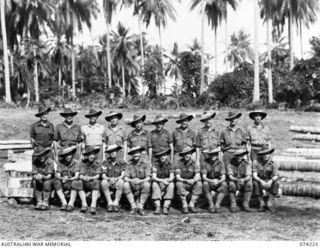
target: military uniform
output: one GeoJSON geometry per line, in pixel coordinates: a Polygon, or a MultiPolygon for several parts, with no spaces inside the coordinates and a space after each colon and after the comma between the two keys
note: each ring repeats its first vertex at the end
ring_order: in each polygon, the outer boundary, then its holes
{"type": "Polygon", "coordinates": [[[196,147],[197,143],[196,142],[196,133],[192,130],[189,128],[188,128],[185,130],[179,129],[181,128],[176,128],[173,133],[173,141],[175,158],[174,160],[175,164],[177,164],[180,158],[179,155],[179,153],[183,151],[183,149],[188,148],[188,147],[192,148],[196,147]]]}
{"type": "MultiPolygon", "coordinates": [[[[76,172],[80,172],[79,162],[77,159],[73,159],[68,165],[64,160],[59,161],[57,168],[56,173],[60,173],[61,177],[65,177],[66,176],[69,178],[75,177],[76,172]]],[[[80,190],[79,184],[79,180],[75,180],[66,182],[64,183],[60,180],[56,178],[54,180],[54,189],[57,191],[62,189],[65,190],[80,190]]]]}
{"type": "MultiPolygon", "coordinates": [[[[109,125],[106,130],[106,145],[109,146],[114,144],[124,147],[124,142],[127,141],[128,137],[126,130],[123,127],[119,126],[114,127],[114,128],[109,125]]],[[[123,159],[124,156],[123,151],[118,152],[117,155],[117,159],[123,159]]]]}
{"type": "Polygon", "coordinates": [[[152,145],[151,144],[151,138],[149,132],[145,130],[141,130],[141,131],[142,132],[138,133],[134,130],[130,132],[128,136],[127,143],[128,147],[131,148],[138,146],[139,146],[145,149],[145,150],[141,152],[142,159],[144,159],[147,161],[149,160],[148,155],[148,147],[149,149],[152,145]]]}
{"type": "Polygon", "coordinates": [[[156,160],[154,156],[154,154],[156,154],[163,150],[166,150],[170,148],[170,144],[174,143],[173,142],[172,132],[171,134],[167,129],[163,129],[159,132],[157,129],[151,131],[150,135],[152,151],[152,164],[154,164],[156,160]]]}
{"type": "MultiPolygon", "coordinates": [[[[80,164],[80,171],[79,175],[92,177],[101,174],[101,167],[100,163],[96,160],[92,162],[92,163],[88,161],[81,161],[80,164]]],[[[100,191],[100,183],[99,179],[97,179],[89,181],[85,181],[80,179],[79,181],[79,185],[77,186],[79,189],[79,190],[87,192],[95,190],[100,191]]]]}
{"type": "Polygon", "coordinates": [[[251,158],[252,162],[257,161],[258,157],[258,152],[261,151],[262,147],[267,146],[270,140],[270,132],[268,127],[261,124],[261,127],[254,125],[248,127],[248,141],[250,142],[251,146],[251,158]]]}
{"type": "Polygon", "coordinates": [[[196,144],[199,149],[200,149],[201,153],[200,158],[200,164],[204,163],[204,161],[207,157],[206,154],[202,153],[203,150],[206,149],[214,149],[220,146],[220,136],[219,132],[212,128],[209,129],[205,127],[204,127],[200,129],[199,129],[196,136],[196,144]]]}

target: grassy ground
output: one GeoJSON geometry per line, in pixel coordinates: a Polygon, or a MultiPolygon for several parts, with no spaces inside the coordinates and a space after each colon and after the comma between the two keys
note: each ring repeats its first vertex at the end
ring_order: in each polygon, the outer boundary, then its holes
{"type": "MultiPolygon", "coordinates": [[[[0,228],[0,239],[13,240],[154,240],[320,240],[320,201],[315,199],[299,197],[291,197],[283,196],[277,200],[277,212],[273,214],[267,213],[256,213],[248,214],[243,212],[232,214],[226,209],[224,213],[217,215],[211,215],[201,208],[199,214],[186,216],[174,209],[170,216],[153,216],[151,209],[144,217],[132,216],[124,210],[118,214],[105,214],[105,209],[99,208],[97,216],[82,215],[78,211],[68,214],[60,212],[58,207],[52,207],[52,211],[44,212],[36,212],[31,205],[19,205],[12,207],[4,200],[0,200],[1,223],[0,228]]],[[[272,129],[273,143],[278,154],[287,147],[294,147],[300,143],[291,139],[292,135],[288,130],[291,124],[297,125],[318,126],[320,122],[319,113],[305,113],[270,111],[264,123],[272,129]]],[[[0,118],[0,139],[28,139],[30,125],[38,119],[34,117],[36,110],[24,110],[0,109],[0,115],[4,118],[0,118]]],[[[148,119],[152,119],[160,111],[146,111],[122,111],[126,119],[131,119],[134,114],[146,114],[148,119]]],[[[227,110],[217,112],[215,127],[220,130],[227,126],[227,122],[223,119],[227,114],[227,110]]],[[[89,110],[83,110],[74,118],[78,124],[85,124],[88,120],[83,116],[89,110]]],[[[242,111],[243,115],[240,121],[240,125],[245,127],[251,123],[247,111],[242,111]]],[[[57,112],[52,112],[49,117],[55,125],[63,120],[57,112]]],[[[170,119],[166,127],[172,130],[176,125],[174,119],[170,119]]],[[[200,127],[199,119],[194,119],[190,126],[196,129],[200,127]]],[[[163,115],[175,115],[181,112],[163,111],[163,115]]],[[[187,111],[187,113],[201,114],[201,111],[187,111]]],[[[99,122],[106,125],[104,119],[101,115],[99,122]]],[[[148,131],[153,127],[147,126],[148,131]]],[[[104,111],[104,116],[109,111],[104,111]]]]}

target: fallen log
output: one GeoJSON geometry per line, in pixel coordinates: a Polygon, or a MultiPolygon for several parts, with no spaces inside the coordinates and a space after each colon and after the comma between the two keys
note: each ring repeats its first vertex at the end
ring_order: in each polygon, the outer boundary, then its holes
{"type": "Polygon", "coordinates": [[[299,171],[303,172],[307,171],[320,172],[320,160],[311,160],[313,159],[308,160],[304,159],[305,160],[297,160],[293,158],[288,158],[287,160],[283,159],[279,160],[274,160],[278,165],[279,170],[288,171],[299,171]]]}
{"type": "Polygon", "coordinates": [[[301,140],[316,141],[320,141],[320,135],[314,134],[297,134],[293,136],[293,139],[296,140],[301,140]]]}
{"type": "Polygon", "coordinates": [[[280,183],[280,188],[282,192],[283,195],[292,196],[311,197],[315,198],[319,198],[320,196],[320,185],[319,183],[299,182],[293,182],[289,183],[285,182],[284,183],[280,183]]]}
{"type": "Polygon", "coordinates": [[[308,155],[315,154],[320,154],[320,148],[288,148],[283,151],[287,153],[298,154],[308,155]]]}
{"type": "Polygon", "coordinates": [[[30,140],[0,140],[0,145],[8,145],[23,144],[30,144],[30,140]]]}
{"type": "Polygon", "coordinates": [[[303,133],[320,134],[320,129],[319,127],[303,126],[299,126],[291,125],[289,129],[290,131],[303,133]]]}

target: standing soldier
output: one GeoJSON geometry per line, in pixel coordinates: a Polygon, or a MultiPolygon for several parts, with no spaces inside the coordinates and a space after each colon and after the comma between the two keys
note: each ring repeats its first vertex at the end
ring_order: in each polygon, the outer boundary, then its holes
{"type": "MultiPolygon", "coordinates": [[[[174,162],[176,165],[179,158],[179,153],[180,153],[186,148],[196,148],[196,133],[192,130],[189,127],[189,122],[194,118],[192,117],[194,116],[183,113],[179,115],[179,119],[175,122],[181,125],[173,131],[173,142],[175,158],[174,157],[174,162]]],[[[196,162],[199,167],[199,159],[197,156],[196,161],[196,162]]]]}
{"type": "Polygon", "coordinates": [[[202,186],[200,174],[200,167],[196,163],[196,161],[191,158],[194,153],[196,149],[190,147],[186,147],[179,154],[182,158],[178,160],[177,167],[175,171],[176,175],[176,183],[177,193],[181,199],[182,205],[182,213],[186,214],[190,212],[192,213],[196,213],[195,205],[198,199],[202,193],[202,186]],[[187,195],[191,193],[191,199],[188,205],[187,201],[187,195]]]}
{"type": "Polygon", "coordinates": [[[174,151],[173,146],[173,142],[172,133],[165,129],[164,128],[164,124],[169,121],[167,120],[169,119],[163,118],[161,114],[160,114],[155,117],[155,119],[150,123],[156,127],[153,131],[152,130],[150,135],[151,137],[151,148],[149,148],[149,154],[150,164],[154,164],[156,160],[153,154],[157,154],[161,151],[171,149],[170,160],[173,161],[173,153],[174,151]]]}
{"type": "Polygon", "coordinates": [[[167,158],[171,153],[171,149],[165,149],[154,155],[157,160],[156,161],[152,168],[152,198],[154,202],[156,208],[154,214],[160,214],[161,208],[161,200],[164,199],[163,208],[163,214],[167,215],[172,200],[174,195],[174,168],[172,162],[167,158]]]}
{"type": "Polygon", "coordinates": [[[275,197],[278,193],[279,187],[279,183],[278,181],[279,177],[278,168],[272,159],[270,155],[274,152],[274,148],[267,147],[263,147],[258,153],[259,158],[257,163],[253,164],[253,188],[254,196],[257,196],[259,201],[259,207],[258,211],[264,211],[263,190],[270,194],[266,205],[266,209],[274,213],[274,206],[275,197]]]}
{"type": "Polygon", "coordinates": [[[127,159],[127,133],[125,129],[123,127],[119,126],[119,120],[121,120],[123,116],[121,113],[116,113],[118,112],[111,111],[105,118],[106,121],[111,123],[109,124],[106,130],[106,145],[109,146],[115,144],[119,146],[123,147],[123,151],[120,151],[117,155],[119,159],[123,159],[126,163],[127,159]]]}
{"type": "Polygon", "coordinates": [[[73,117],[77,115],[77,112],[72,110],[71,108],[65,108],[63,112],[59,114],[66,119],[63,123],[57,125],[55,129],[54,138],[55,142],[55,152],[57,156],[58,157],[59,157],[59,153],[63,148],[67,147],[74,146],[77,148],[74,156],[78,161],[80,158],[80,152],[81,148],[80,146],[82,139],[81,126],[73,122],[73,117]]]}
{"type": "Polygon", "coordinates": [[[98,111],[94,109],[90,109],[88,114],[84,116],[89,119],[89,124],[87,125],[82,126],[81,130],[82,134],[82,150],[84,150],[86,146],[91,146],[99,149],[98,160],[102,162],[103,156],[103,143],[105,140],[106,135],[104,126],[98,123],[97,122],[98,117],[102,114],[102,111],[98,111]]]}
{"type": "Polygon", "coordinates": [[[197,157],[200,159],[199,164],[202,165],[207,157],[207,155],[202,152],[205,149],[211,150],[220,147],[220,136],[219,132],[212,127],[212,123],[214,118],[216,115],[216,113],[205,113],[200,120],[200,121],[204,123],[204,126],[200,129],[198,130],[196,138],[197,146],[197,157]]]}
{"type": "Polygon", "coordinates": [[[30,131],[30,140],[33,148],[41,147],[46,149],[47,147],[49,152],[48,156],[52,158],[53,159],[54,158],[52,150],[51,151],[54,135],[54,125],[50,122],[48,120],[48,115],[52,108],[48,107],[44,107],[43,105],[39,106],[38,113],[34,115],[39,118],[40,118],[40,120],[32,125],[30,131]]]}
{"type": "Polygon", "coordinates": [[[267,113],[261,110],[257,110],[249,113],[249,117],[253,120],[254,120],[254,124],[253,125],[248,127],[248,139],[251,147],[251,151],[250,154],[253,165],[256,163],[258,156],[258,152],[263,148],[261,147],[266,146],[271,147],[270,133],[269,128],[261,123],[261,122],[267,115],[267,113]]]}
{"type": "Polygon", "coordinates": [[[234,156],[226,167],[228,176],[228,183],[230,199],[231,205],[229,210],[233,213],[238,212],[238,209],[236,205],[236,191],[243,191],[244,193],[243,206],[243,210],[247,212],[252,212],[253,210],[249,207],[249,203],[251,198],[253,186],[252,185],[252,171],[251,166],[252,166],[251,162],[245,159],[245,157],[249,152],[244,149],[239,149],[235,151],[234,156]]]}
{"type": "Polygon", "coordinates": [[[78,193],[81,200],[82,206],[80,212],[87,212],[88,208],[86,197],[86,192],[91,192],[91,205],[88,211],[92,214],[96,214],[96,208],[97,200],[99,196],[100,188],[100,182],[99,180],[101,172],[101,167],[99,162],[97,156],[101,148],[99,147],[86,146],[83,155],[88,158],[81,161],[80,166],[80,172],[79,176],[80,180],[79,190],[78,193]]]}
{"type": "Polygon", "coordinates": [[[114,211],[115,212],[119,212],[119,203],[122,195],[124,182],[124,176],[126,167],[126,163],[124,161],[117,158],[117,154],[123,147],[114,144],[107,147],[105,151],[109,156],[102,163],[102,170],[101,174],[102,179],[101,186],[102,191],[106,198],[108,206],[107,207],[107,211],[110,212],[114,211]],[[114,201],[112,201],[111,191],[115,193],[114,201]]]}
{"type": "Polygon", "coordinates": [[[245,148],[247,143],[247,133],[241,128],[237,126],[238,119],[240,118],[242,114],[240,113],[229,112],[228,117],[224,119],[230,122],[229,126],[221,133],[220,141],[221,147],[223,154],[223,161],[225,166],[227,167],[230,162],[230,160],[234,157],[234,153],[237,148],[245,148]]]}
{"type": "Polygon", "coordinates": [[[33,185],[34,193],[37,203],[35,209],[38,210],[49,210],[49,200],[51,193],[53,181],[52,180],[54,172],[54,164],[53,160],[50,155],[51,150],[49,147],[45,148],[41,146],[37,146],[34,150],[32,157],[33,157],[32,162],[32,169],[33,179],[32,181],[33,185]]]}
{"type": "Polygon", "coordinates": [[[128,124],[135,129],[129,133],[127,143],[129,148],[131,149],[132,147],[139,146],[145,149],[141,154],[142,158],[149,162],[148,151],[148,150],[151,146],[151,141],[149,132],[143,129],[144,123],[146,116],[144,115],[140,116],[134,115],[133,120],[128,124]]]}
{"type": "Polygon", "coordinates": [[[128,163],[126,170],[124,179],[125,183],[124,184],[124,194],[126,195],[127,199],[131,206],[131,214],[137,213],[144,216],[144,206],[150,194],[151,188],[151,182],[150,184],[151,176],[151,169],[149,165],[145,160],[141,159],[141,152],[145,149],[140,147],[133,147],[128,154],[132,156],[132,159],[128,163]],[[136,203],[134,198],[136,197],[136,203]]]}
{"type": "Polygon", "coordinates": [[[222,201],[224,197],[227,193],[226,172],[225,166],[218,156],[219,156],[220,148],[216,148],[211,150],[203,150],[203,152],[206,156],[205,160],[201,164],[201,171],[203,182],[203,190],[207,199],[209,207],[208,210],[211,213],[215,213],[213,212],[220,213],[221,211],[220,206],[222,201]],[[215,205],[213,204],[212,193],[217,194],[217,197],[215,205]]]}
{"type": "Polygon", "coordinates": [[[54,188],[62,204],[61,209],[63,211],[72,211],[74,208],[74,203],[76,199],[77,193],[79,189],[79,161],[74,157],[77,151],[77,147],[73,146],[74,147],[68,147],[61,150],[59,154],[59,160],[55,176],[54,184],[54,188]],[[64,194],[64,190],[70,191],[70,199],[68,205],[66,199],[64,194]]]}

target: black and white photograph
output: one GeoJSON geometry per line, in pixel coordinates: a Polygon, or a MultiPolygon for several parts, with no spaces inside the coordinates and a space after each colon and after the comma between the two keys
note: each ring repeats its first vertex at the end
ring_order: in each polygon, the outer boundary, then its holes
{"type": "Polygon", "coordinates": [[[104,245],[134,247],[157,245],[201,246],[212,247],[253,247],[271,245],[298,247],[320,247],[320,0],[0,0],[0,247],[83,247],[104,245]],[[144,241],[136,243],[118,241],[144,241]],[[167,243],[146,241],[172,241],[167,243]]]}

